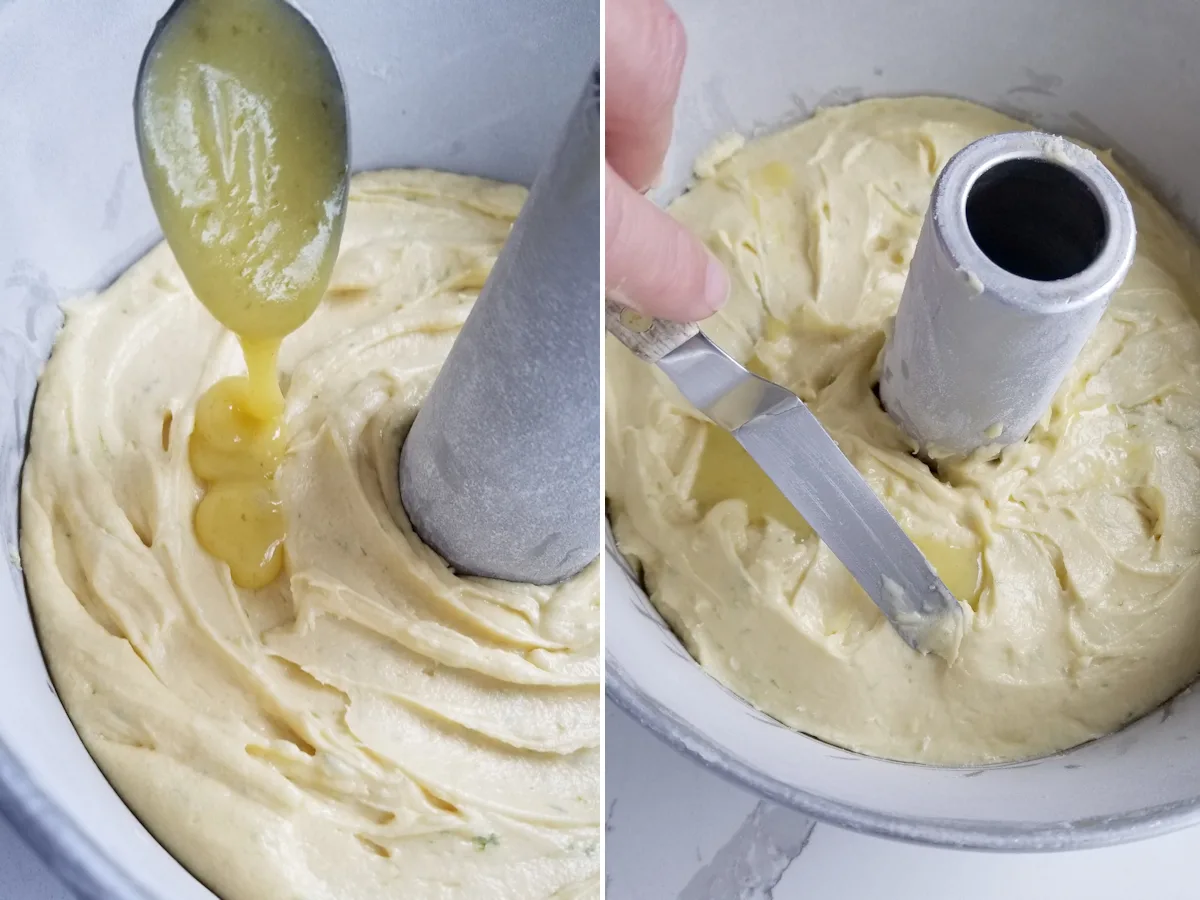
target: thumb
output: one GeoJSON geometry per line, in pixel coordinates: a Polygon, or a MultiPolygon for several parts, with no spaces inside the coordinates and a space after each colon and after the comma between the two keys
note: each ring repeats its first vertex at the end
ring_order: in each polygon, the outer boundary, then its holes
{"type": "Polygon", "coordinates": [[[723,306],[729,293],[730,282],[724,267],[691,232],[631,187],[608,166],[606,173],[606,295],[647,315],[677,321],[696,321],[706,318],[723,306]]]}

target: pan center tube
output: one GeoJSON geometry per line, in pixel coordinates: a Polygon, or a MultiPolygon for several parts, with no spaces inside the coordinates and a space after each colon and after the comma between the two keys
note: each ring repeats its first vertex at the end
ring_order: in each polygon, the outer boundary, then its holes
{"type": "Polygon", "coordinates": [[[594,68],[551,156],[538,175],[514,228],[403,444],[398,478],[404,509],[416,533],[461,574],[543,585],[564,581],[596,559],[601,549],[600,408],[600,75],[594,68]]]}
{"type": "Polygon", "coordinates": [[[1133,262],[1136,231],[1131,204],[1117,180],[1093,153],[1058,136],[1033,131],[992,135],[967,146],[949,161],[936,181],[884,358],[879,394],[886,409],[927,457],[935,459],[968,454],[982,447],[999,447],[1023,440],[1044,413],[1133,262]]]}

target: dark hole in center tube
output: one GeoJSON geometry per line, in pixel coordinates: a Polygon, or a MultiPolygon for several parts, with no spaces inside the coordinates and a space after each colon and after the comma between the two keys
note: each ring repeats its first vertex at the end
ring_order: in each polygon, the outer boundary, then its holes
{"type": "Polygon", "coordinates": [[[995,264],[1018,277],[1045,282],[1061,280],[1081,273],[1098,258],[1108,237],[1108,222],[1101,204],[1086,183],[1069,169],[1049,161],[1038,159],[1019,159],[1001,162],[981,174],[970,189],[966,203],[966,224],[978,248],[995,264]]]}

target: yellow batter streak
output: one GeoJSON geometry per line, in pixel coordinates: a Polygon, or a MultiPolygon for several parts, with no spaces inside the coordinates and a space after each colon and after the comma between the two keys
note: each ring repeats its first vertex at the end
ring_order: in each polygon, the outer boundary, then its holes
{"type": "Polygon", "coordinates": [[[284,574],[262,590],[243,589],[196,540],[191,517],[205,487],[189,465],[188,439],[200,416],[225,414],[208,389],[243,369],[239,342],[198,303],[167,247],[156,248],[102,295],[75,302],[40,385],[22,494],[22,556],[40,636],[59,693],[94,758],[133,810],[176,857],[226,900],[432,898],[599,898],[599,591],[596,565],[559,587],[537,587],[458,577],[414,536],[398,503],[397,468],[399,443],[459,330],[525,198],[522,188],[438,173],[392,171],[355,178],[341,252],[326,299],[283,345],[280,359],[287,437],[275,483],[289,538],[284,574]]]}
{"type": "Polygon", "coordinates": [[[1200,671],[1200,324],[1200,247],[1161,207],[1105,156],[1131,197],[1139,229],[1137,257],[1129,276],[1047,413],[1027,440],[1000,455],[942,463],[936,474],[910,453],[909,443],[872,394],[889,319],[894,316],[935,177],[951,154],[983,135],[1027,127],[996,113],[958,100],[919,98],[872,101],[820,112],[806,123],[747,145],[727,140],[697,164],[698,183],[671,208],[730,267],[734,284],[729,305],[703,326],[730,353],[804,398],[959,597],[974,609],[956,663],[918,655],[903,644],[845,570],[728,437],[707,425],[662,376],[610,338],[607,359],[606,477],[615,530],[622,550],[641,565],[653,600],[703,667],[754,705],[799,730],[869,754],[936,763],[978,763],[1042,755],[1108,732],[1172,696],[1200,671]]]}

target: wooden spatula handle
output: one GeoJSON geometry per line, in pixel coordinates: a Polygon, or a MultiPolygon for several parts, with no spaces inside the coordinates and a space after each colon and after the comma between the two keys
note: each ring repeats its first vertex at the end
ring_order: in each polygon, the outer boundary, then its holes
{"type": "Polygon", "coordinates": [[[610,299],[606,299],[606,329],[643,361],[655,363],[699,332],[699,326],[694,323],[679,323],[646,316],[610,299]]]}

